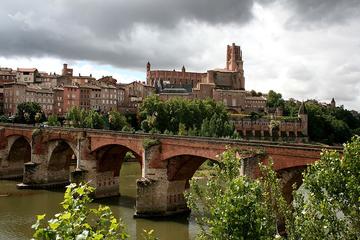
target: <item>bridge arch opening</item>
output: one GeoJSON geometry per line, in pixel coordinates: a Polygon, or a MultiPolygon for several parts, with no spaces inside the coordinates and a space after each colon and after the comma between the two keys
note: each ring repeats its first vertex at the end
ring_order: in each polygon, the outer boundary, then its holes
{"type": "Polygon", "coordinates": [[[210,169],[211,165],[219,163],[213,159],[208,159],[204,157],[191,155],[180,155],[167,159],[167,175],[169,183],[168,187],[167,200],[167,210],[176,212],[181,211],[188,210],[186,201],[184,197],[184,193],[190,186],[189,182],[194,176],[197,171],[200,170],[210,169]]]}
{"type": "Polygon", "coordinates": [[[3,175],[7,178],[18,178],[23,176],[24,168],[24,163],[32,161],[31,160],[31,146],[27,139],[24,137],[18,137],[13,143],[10,147],[6,165],[7,165],[7,169],[5,174],[3,175]]]}
{"type": "Polygon", "coordinates": [[[134,179],[134,183],[130,185],[124,185],[120,183],[121,179],[130,184],[129,178],[140,178],[141,172],[142,157],[136,153],[136,152],[125,146],[116,144],[110,144],[97,149],[94,153],[96,157],[96,197],[104,197],[117,196],[121,194],[133,197],[135,197],[136,187],[136,182],[134,179]],[[121,185],[124,189],[119,189],[121,185]],[[124,163],[126,165],[123,170],[124,163]],[[134,165],[138,165],[135,168],[134,165]],[[125,171],[131,171],[129,172],[123,172],[125,171]],[[133,186],[133,189],[130,187],[133,186]]]}
{"type": "Polygon", "coordinates": [[[297,191],[301,186],[303,182],[303,172],[306,170],[307,166],[300,166],[296,167],[283,169],[277,171],[278,178],[280,178],[280,182],[282,186],[282,189],[285,200],[290,204],[293,200],[293,194],[292,194],[294,190],[297,191]]]}
{"type": "Polygon", "coordinates": [[[55,146],[51,153],[48,164],[48,183],[68,183],[70,180],[70,169],[72,165],[75,168],[77,160],[76,154],[70,145],[65,141],[57,141],[55,146]]]}

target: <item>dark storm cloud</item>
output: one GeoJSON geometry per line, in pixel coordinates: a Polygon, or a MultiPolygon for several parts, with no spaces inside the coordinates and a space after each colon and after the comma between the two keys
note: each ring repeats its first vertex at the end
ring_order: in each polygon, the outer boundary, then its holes
{"type": "Polygon", "coordinates": [[[360,0],[279,0],[284,2],[286,6],[294,11],[294,15],[289,19],[288,24],[289,27],[294,28],[314,27],[313,25],[325,27],[334,24],[341,24],[345,22],[350,18],[360,15],[360,0]]]}
{"type": "Polygon", "coordinates": [[[48,1],[36,0],[30,1],[10,0],[1,2],[0,17],[0,51],[2,56],[41,56],[48,55],[62,58],[88,60],[124,67],[135,68],[142,67],[147,58],[158,58],[160,64],[166,61],[170,64],[181,64],[178,60],[194,51],[184,46],[184,43],[166,42],[164,38],[159,37],[165,45],[172,45],[178,52],[177,56],[162,52],[159,44],[152,46],[147,45],[145,41],[141,41],[140,45],[136,47],[132,46],[134,32],[138,26],[144,26],[159,34],[175,35],[178,31],[177,27],[179,23],[192,21],[212,25],[219,25],[232,23],[240,25],[249,21],[252,16],[251,11],[253,4],[253,0],[229,0],[225,1],[211,0],[165,0],[134,0],[130,1],[124,0],[106,0],[102,1],[96,0],[56,0],[48,1]],[[146,51],[145,48],[154,48],[146,51]]]}

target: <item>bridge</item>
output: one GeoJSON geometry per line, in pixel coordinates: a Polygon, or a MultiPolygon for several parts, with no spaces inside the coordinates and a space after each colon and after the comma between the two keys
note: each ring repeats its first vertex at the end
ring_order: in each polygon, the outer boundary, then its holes
{"type": "MultiPolygon", "coordinates": [[[[217,156],[223,152],[227,146],[234,147],[244,150],[262,150],[268,155],[259,161],[252,158],[244,162],[243,173],[255,177],[259,175],[258,162],[267,162],[269,156],[273,159],[275,169],[281,179],[286,197],[291,199],[291,187],[294,182],[301,183],[301,172],[308,165],[319,159],[321,150],[325,147],[316,145],[259,141],[252,141],[196,137],[172,136],[157,134],[132,133],[103,130],[49,127],[43,128],[26,125],[0,124],[0,179],[19,177],[24,177],[22,186],[34,188],[42,188],[65,184],[71,182],[86,181],[95,188],[95,197],[107,197],[119,195],[119,173],[126,153],[131,151],[142,168],[142,178],[137,181],[136,215],[146,217],[171,215],[188,211],[183,193],[189,186],[189,181],[201,164],[208,159],[219,162],[217,156]]],[[[342,151],[342,148],[332,147],[325,148],[342,151]]]]}

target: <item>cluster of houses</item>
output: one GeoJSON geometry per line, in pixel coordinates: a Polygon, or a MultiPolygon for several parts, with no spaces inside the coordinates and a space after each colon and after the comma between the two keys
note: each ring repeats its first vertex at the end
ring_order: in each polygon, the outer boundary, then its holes
{"type": "Polygon", "coordinates": [[[253,94],[253,92],[245,90],[245,80],[241,47],[234,44],[227,46],[225,68],[208,70],[207,72],[187,72],[184,65],[180,71],[172,70],[152,70],[149,61],[146,66],[146,81],[135,81],[131,83],[119,83],[112,76],[106,76],[96,80],[92,75],[86,76],[74,76],[73,69],[64,64],[61,74],[42,72],[35,68],[19,68],[15,70],[8,68],[0,68],[0,111],[9,116],[14,115],[17,109],[17,105],[23,102],[36,102],[40,104],[45,114],[63,116],[74,106],[89,110],[92,109],[104,113],[114,110],[124,113],[136,113],[141,102],[150,95],[157,94],[160,99],[167,100],[174,97],[179,97],[189,99],[205,99],[209,98],[223,103],[232,115],[232,119],[239,134],[245,137],[264,138],[275,135],[295,139],[303,139],[307,137],[307,115],[304,106],[300,107],[298,117],[289,121],[281,117],[281,111],[270,112],[266,107],[266,95],[253,94]],[[254,119],[248,116],[252,112],[265,113],[266,118],[254,119]],[[276,120],[276,128],[272,127],[276,120]]]}

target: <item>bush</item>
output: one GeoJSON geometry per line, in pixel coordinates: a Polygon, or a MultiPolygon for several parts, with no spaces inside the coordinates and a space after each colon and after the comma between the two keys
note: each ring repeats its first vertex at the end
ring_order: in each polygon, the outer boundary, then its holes
{"type": "Polygon", "coordinates": [[[126,239],[130,236],[125,232],[125,228],[121,220],[119,221],[114,217],[109,207],[105,206],[99,206],[98,209],[88,209],[88,204],[92,201],[89,195],[93,192],[93,188],[85,184],[81,184],[78,186],[75,184],[70,184],[67,188],[64,197],[64,201],[60,204],[64,210],[63,212],[56,214],[54,218],[48,220],[47,225],[44,221],[45,215],[38,215],[36,223],[32,227],[35,231],[33,237],[40,240],[65,239],[114,239],[126,239]]]}

